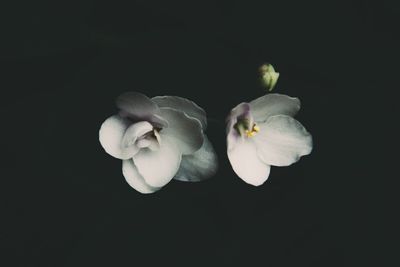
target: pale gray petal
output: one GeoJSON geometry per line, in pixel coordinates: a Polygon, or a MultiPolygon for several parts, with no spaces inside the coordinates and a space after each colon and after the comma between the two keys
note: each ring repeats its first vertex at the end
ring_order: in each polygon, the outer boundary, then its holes
{"type": "Polygon", "coordinates": [[[157,96],[152,98],[152,99],[160,108],[163,107],[167,107],[182,111],[187,115],[191,117],[193,117],[199,120],[202,125],[203,129],[204,130],[205,130],[207,126],[207,122],[206,113],[202,108],[192,101],[185,98],[180,97],[176,96],[157,96]]]}
{"type": "Polygon", "coordinates": [[[278,94],[268,94],[254,100],[250,102],[251,112],[256,122],[262,122],[266,121],[270,117],[276,115],[281,115],[294,116],[300,109],[300,101],[298,98],[290,97],[286,95],[278,94]]]}
{"type": "Polygon", "coordinates": [[[182,181],[196,182],[204,180],[209,178],[213,176],[217,172],[218,166],[218,159],[216,154],[213,148],[211,143],[205,135],[203,145],[199,150],[194,153],[190,155],[183,155],[180,167],[174,179],[182,181]]]}
{"type": "MultiPolygon", "coordinates": [[[[153,114],[149,117],[148,121],[156,128],[162,129],[163,128],[168,127],[168,122],[161,116],[157,114],[153,114]]],[[[158,112],[160,112],[159,110],[158,112]]]]}
{"type": "Polygon", "coordinates": [[[180,150],[184,155],[191,154],[196,151],[202,146],[203,142],[203,133],[201,124],[198,120],[188,116],[184,112],[169,108],[160,108],[161,113],[164,119],[166,119],[168,123],[168,127],[162,129],[160,133],[167,135],[174,139],[180,150]]]}
{"type": "Polygon", "coordinates": [[[136,92],[128,92],[120,95],[116,100],[116,104],[118,108],[122,111],[121,115],[130,117],[134,120],[144,120],[149,121],[153,114],[158,114],[159,110],[158,106],[149,98],[143,94],[136,92]]]}
{"type": "Polygon", "coordinates": [[[275,166],[288,166],[299,160],[301,156],[306,155],[311,153],[313,144],[311,135],[301,124],[301,123],[289,116],[283,115],[271,116],[265,123],[259,124],[260,130],[258,134],[252,138],[257,145],[258,156],[267,164],[275,166]]]}

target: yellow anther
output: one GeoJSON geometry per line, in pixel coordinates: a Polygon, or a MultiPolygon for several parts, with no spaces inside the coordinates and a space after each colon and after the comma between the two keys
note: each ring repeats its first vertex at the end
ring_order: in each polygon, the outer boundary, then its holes
{"type": "Polygon", "coordinates": [[[245,130],[245,133],[247,137],[252,137],[256,135],[260,130],[259,126],[258,126],[255,124],[254,124],[251,130],[245,130]]]}
{"type": "Polygon", "coordinates": [[[256,135],[260,130],[260,127],[254,123],[252,125],[250,129],[250,122],[245,120],[242,120],[235,124],[234,127],[241,136],[252,137],[256,135]]]}
{"type": "Polygon", "coordinates": [[[245,133],[247,137],[249,137],[253,136],[253,132],[248,130],[246,130],[245,133]]]}

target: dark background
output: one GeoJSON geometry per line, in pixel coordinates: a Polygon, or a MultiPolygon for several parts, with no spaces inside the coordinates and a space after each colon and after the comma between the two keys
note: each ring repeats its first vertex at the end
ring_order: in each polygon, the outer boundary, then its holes
{"type": "Polygon", "coordinates": [[[391,1],[143,1],[128,2],[70,1],[60,2],[24,1],[2,8],[1,70],[1,193],[1,260],[8,263],[1,266],[330,266],[390,266],[389,254],[398,250],[387,243],[393,236],[387,225],[392,221],[388,206],[380,205],[381,201],[391,202],[393,195],[384,192],[390,187],[382,178],[390,174],[388,169],[379,169],[377,157],[384,159],[386,150],[394,150],[388,143],[398,125],[383,115],[399,112],[395,98],[390,95],[397,87],[400,9],[391,1]],[[172,182],[155,194],[143,195],[130,188],[122,176],[121,163],[104,152],[98,141],[98,131],[102,122],[116,111],[114,100],[120,93],[129,90],[142,92],[148,95],[177,95],[192,99],[206,110],[212,120],[207,133],[219,154],[220,168],[215,177],[202,183],[172,182]],[[237,103],[254,99],[264,93],[258,81],[258,66],[270,61],[282,75],[274,92],[300,97],[303,107],[297,117],[314,136],[313,153],[287,168],[273,167],[266,183],[258,188],[247,185],[234,174],[226,156],[224,118],[237,103]]]}

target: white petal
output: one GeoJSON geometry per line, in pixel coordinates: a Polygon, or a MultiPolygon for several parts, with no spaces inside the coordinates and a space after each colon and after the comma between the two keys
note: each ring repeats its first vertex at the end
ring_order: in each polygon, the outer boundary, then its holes
{"type": "Polygon", "coordinates": [[[253,137],[258,149],[258,154],[263,161],[264,162],[270,165],[277,166],[287,166],[299,160],[301,156],[309,154],[312,149],[312,136],[299,122],[291,117],[284,115],[271,116],[265,123],[259,124],[260,130],[258,134],[253,137]]]}
{"type": "Polygon", "coordinates": [[[143,177],[145,179],[146,183],[154,187],[161,187],[168,183],[175,175],[178,171],[181,160],[181,153],[177,145],[167,136],[160,134],[160,138],[161,140],[159,149],[153,151],[147,148],[143,149],[132,158],[139,172],[143,177]]]}
{"type": "Polygon", "coordinates": [[[251,112],[256,122],[263,122],[267,120],[270,116],[279,115],[283,115],[294,116],[300,109],[300,101],[298,98],[290,97],[286,95],[278,94],[268,94],[254,100],[249,103],[251,108],[251,112]]]}
{"type": "Polygon", "coordinates": [[[141,139],[137,141],[136,145],[140,148],[146,148],[150,146],[151,144],[151,140],[147,139],[141,139]]]}
{"type": "Polygon", "coordinates": [[[237,142],[233,149],[228,150],[227,154],[233,169],[238,176],[247,183],[258,186],[264,183],[267,179],[269,175],[270,171],[270,166],[262,162],[257,155],[255,144],[249,139],[241,138],[237,142]]]}
{"type": "Polygon", "coordinates": [[[150,118],[155,114],[159,112],[158,106],[149,98],[143,94],[136,92],[128,92],[122,94],[116,99],[116,103],[117,107],[123,111],[123,114],[126,115],[135,120],[143,120],[150,121],[150,118]]]}
{"type": "Polygon", "coordinates": [[[197,151],[194,154],[182,156],[182,159],[180,167],[174,179],[182,181],[186,181],[195,182],[204,180],[209,178],[215,174],[218,168],[218,161],[217,156],[213,148],[211,143],[205,135],[204,138],[204,142],[202,147],[197,151]]]}
{"type": "Polygon", "coordinates": [[[202,146],[203,142],[203,134],[202,127],[199,121],[191,117],[187,116],[184,112],[169,108],[160,108],[161,113],[163,118],[167,120],[168,124],[168,127],[162,129],[161,133],[170,137],[174,139],[179,148],[184,155],[191,154],[196,151],[202,146]]]}
{"type": "Polygon", "coordinates": [[[252,121],[253,119],[250,113],[250,105],[244,102],[239,104],[234,108],[232,109],[229,115],[226,120],[227,124],[226,132],[227,134],[227,145],[228,149],[233,149],[233,147],[241,137],[240,135],[234,127],[238,120],[238,119],[242,119],[246,118],[252,121]]]}
{"type": "MultiPolygon", "coordinates": [[[[147,137],[137,140],[136,145],[140,148],[148,148],[151,150],[158,150],[160,146],[159,138],[157,138],[153,136],[147,136],[147,137]]],[[[153,132],[156,133],[156,132],[157,131],[153,132]]]]}
{"type": "MultiPolygon", "coordinates": [[[[163,128],[168,126],[168,122],[163,118],[160,115],[156,114],[152,114],[148,120],[154,127],[159,128],[163,128]]],[[[158,112],[160,112],[159,110],[158,112]]]]}
{"type": "Polygon", "coordinates": [[[101,127],[99,131],[99,140],[102,146],[107,153],[116,158],[121,159],[126,159],[130,158],[140,150],[134,145],[127,147],[129,148],[123,148],[122,143],[123,137],[127,129],[131,123],[130,121],[121,117],[117,115],[114,115],[105,120],[101,127]]]}
{"type": "Polygon", "coordinates": [[[153,126],[148,122],[146,121],[142,121],[133,124],[127,129],[123,137],[122,142],[123,147],[127,147],[131,145],[134,145],[137,139],[147,133],[153,130],[153,126]]]}
{"type": "Polygon", "coordinates": [[[231,128],[235,125],[238,120],[238,118],[247,118],[252,119],[251,116],[250,111],[250,107],[249,103],[246,103],[244,102],[239,104],[234,108],[232,109],[226,120],[227,124],[227,133],[229,132],[231,128]]]}
{"type": "Polygon", "coordinates": [[[182,111],[187,115],[191,117],[193,117],[199,120],[202,125],[203,129],[205,130],[207,126],[207,123],[206,112],[194,102],[185,98],[180,97],[176,96],[157,96],[152,98],[152,99],[160,108],[163,107],[167,107],[182,111]]]}
{"type": "Polygon", "coordinates": [[[152,193],[160,189],[160,187],[153,187],[147,184],[144,179],[137,170],[136,166],[135,165],[131,158],[130,160],[123,160],[123,163],[122,168],[123,174],[128,184],[133,188],[139,192],[145,194],[152,193]]]}

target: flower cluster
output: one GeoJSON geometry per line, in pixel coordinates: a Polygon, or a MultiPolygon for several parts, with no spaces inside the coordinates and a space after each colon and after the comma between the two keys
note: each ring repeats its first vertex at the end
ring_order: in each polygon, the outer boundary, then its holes
{"type": "MultiPolygon", "coordinates": [[[[187,99],[175,96],[158,96],[151,98],[136,92],[129,92],[118,97],[116,103],[119,110],[119,114],[109,117],[102,125],[99,132],[100,142],[106,152],[112,156],[122,160],[122,169],[124,177],[131,187],[142,193],[152,193],[160,189],[173,179],[192,182],[204,180],[214,175],[218,166],[216,153],[204,132],[207,126],[207,120],[205,111],[195,103],[187,99]]],[[[278,94],[267,94],[248,103],[244,102],[233,108],[227,119],[227,154],[232,167],[236,174],[247,183],[256,186],[263,184],[269,176],[271,166],[288,166],[298,161],[300,157],[311,153],[313,144],[311,135],[294,117],[300,108],[300,99],[278,94]]]]}

